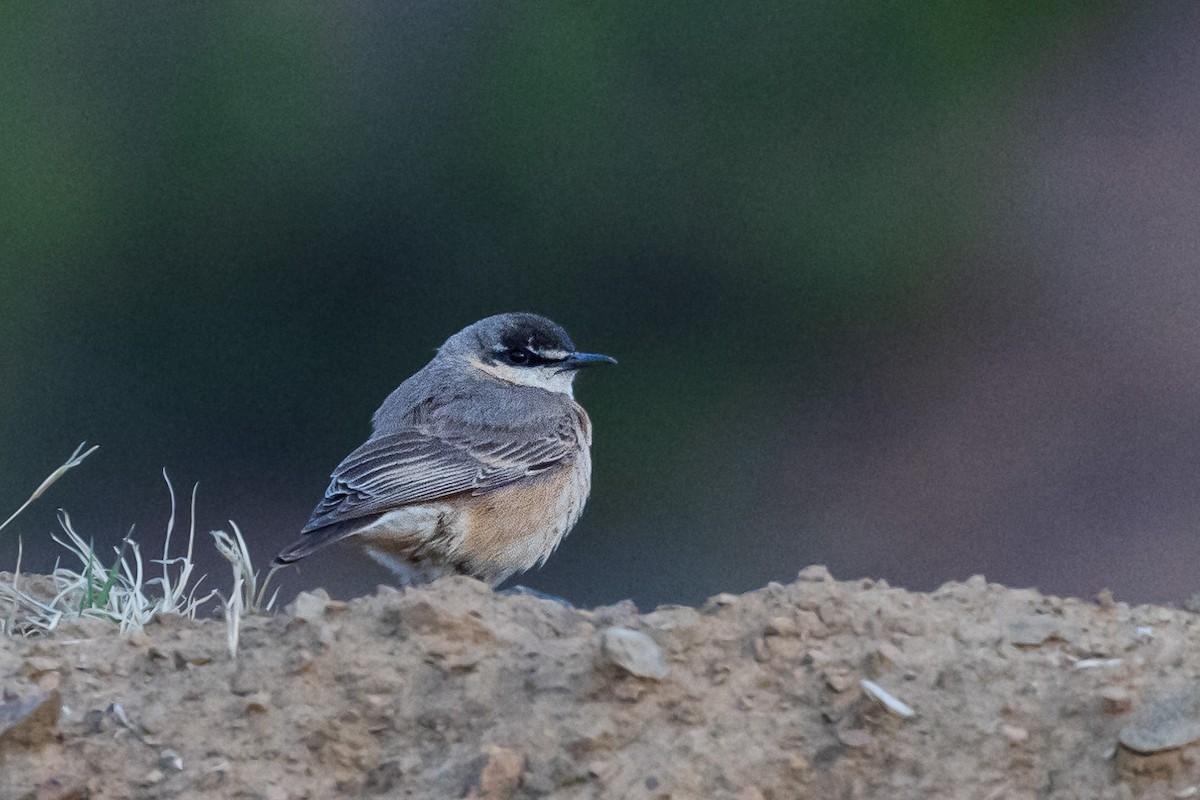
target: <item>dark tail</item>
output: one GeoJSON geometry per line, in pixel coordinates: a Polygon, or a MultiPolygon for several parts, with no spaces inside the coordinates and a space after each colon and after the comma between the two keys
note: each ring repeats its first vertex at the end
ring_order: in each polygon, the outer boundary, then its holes
{"type": "Polygon", "coordinates": [[[329,545],[352,535],[371,522],[372,517],[333,524],[302,533],[300,537],[281,551],[273,562],[278,565],[286,565],[296,562],[329,545]]]}

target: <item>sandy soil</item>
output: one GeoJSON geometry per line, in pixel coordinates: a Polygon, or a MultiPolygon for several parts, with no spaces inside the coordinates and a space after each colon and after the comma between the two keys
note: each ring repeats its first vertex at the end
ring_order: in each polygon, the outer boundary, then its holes
{"type": "Polygon", "coordinates": [[[388,589],[348,603],[302,594],[290,613],[247,620],[236,662],[227,653],[224,622],[169,618],[130,638],[119,638],[102,624],[70,625],[49,639],[4,641],[0,656],[0,798],[332,798],[370,796],[436,798],[1186,798],[1200,795],[1200,639],[1195,615],[1178,609],[1050,597],[972,579],[920,595],[871,581],[837,582],[814,566],[789,585],[774,584],[743,596],[715,596],[702,608],[664,607],[642,615],[630,604],[581,611],[531,597],[495,595],[476,581],[453,578],[407,593],[388,589]]]}

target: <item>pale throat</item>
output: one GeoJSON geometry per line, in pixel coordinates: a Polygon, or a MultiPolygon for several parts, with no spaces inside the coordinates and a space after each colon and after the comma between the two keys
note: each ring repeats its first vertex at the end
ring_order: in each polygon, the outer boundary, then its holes
{"type": "Polygon", "coordinates": [[[469,360],[471,366],[491,376],[511,384],[536,388],[555,393],[563,394],[573,398],[573,386],[574,370],[561,371],[540,367],[519,367],[498,363],[487,363],[481,360],[473,358],[469,360]]]}

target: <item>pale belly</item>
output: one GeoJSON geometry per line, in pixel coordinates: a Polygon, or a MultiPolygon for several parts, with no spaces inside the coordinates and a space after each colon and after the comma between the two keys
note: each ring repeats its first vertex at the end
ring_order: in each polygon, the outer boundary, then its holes
{"type": "Polygon", "coordinates": [[[462,545],[479,565],[487,565],[494,574],[503,573],[504,577],[544,563],[579,519],[590,490],[590,457],[585,448],[572,464],[528,480],[522,483],[473,498],[466,521],[467,534],[462,545]]]}
{"type": "Polygon", "coordinates": [[[544,563],[579,519],[590,490],[591,461],[587,448],[583,448],[572,463],[499,489],[475,495],[462,495],[442,502],[411,506],[389,511],[353,536],[369,556],[396,574],[401,584],[422,583],[446,574],[467,573],[494,585],[511,575],[544,563]]]}

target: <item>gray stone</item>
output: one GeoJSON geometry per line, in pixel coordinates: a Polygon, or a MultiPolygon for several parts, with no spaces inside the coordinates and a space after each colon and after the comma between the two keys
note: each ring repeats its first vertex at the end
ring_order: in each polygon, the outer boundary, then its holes
{"type": "Polygon", "coordinates": [[[1150,754],[1180,748],[1200,741],[1200,696],[1188,694],[1163,696],[1139,709],[1127,725],[1119,731],[1118,742],[1126,748],[1140,754],[1150,754]]]}
{"type": "Polygon", "coordinates": [[[646,634],[625,628],[613,627],[601,631],[601,654],[604,660],[637,677],[660,680],[666,677],[669,671],[662,649],[646,634]]]}

